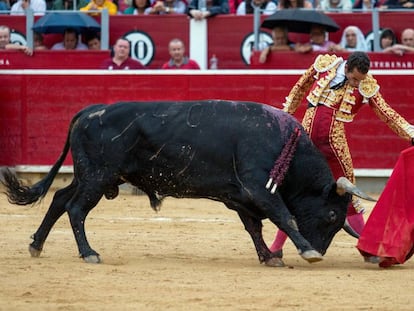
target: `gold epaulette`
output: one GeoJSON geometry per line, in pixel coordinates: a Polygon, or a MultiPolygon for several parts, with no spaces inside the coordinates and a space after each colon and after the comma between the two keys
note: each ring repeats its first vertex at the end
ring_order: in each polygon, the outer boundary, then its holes
{"type": "Polygon", "coordinates": [[[343,59],[342,58],[335,55],[326,54],[324,55],[319,55],[316,59],[313,65],[314,69],[318,72],[325,72],[331,69],[337,65],[339,63],[343,61],[343,59]]]}
{"type": "Polygon", "coordinates": [[[358,87],[360,94],[366,98],[370,98],[376,94],[379,90],[380,88],[378,84],[377,83],[376,79],[374,79],[371,75],[367,75],[367,77],[359,83],[359,89],[358,87]]]}

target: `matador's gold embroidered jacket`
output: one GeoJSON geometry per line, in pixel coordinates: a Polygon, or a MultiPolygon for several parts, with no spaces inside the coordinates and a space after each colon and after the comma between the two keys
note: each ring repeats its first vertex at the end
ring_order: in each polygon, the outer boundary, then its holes
{"type": "Polygon", "coordinates": [[[325,54],[327,55],[319,55],[311,66],[301,77],[291,91],[283,105],[286,112],[294,114],[306,94],[310,93],[306,98],[311,105],[315,106],[320,105],[324,105],[336,110],[335,118],[339,121],[346,122],[352,122],[354,117],[358,111],[363,105],[368,103],[378,117],[390,127],[396,134],[405,139],[408,140],[414,137],[414,128],[400,115],[385,102],[379,91],[379,86],[374,78],[368,74],[366,78],[360,82],[359,88],[354,88],[348,84],[344,87],[337,90],[330,89],[330,83],[336,75],[337,69],[344,60],[339,56],[325,54]]]}

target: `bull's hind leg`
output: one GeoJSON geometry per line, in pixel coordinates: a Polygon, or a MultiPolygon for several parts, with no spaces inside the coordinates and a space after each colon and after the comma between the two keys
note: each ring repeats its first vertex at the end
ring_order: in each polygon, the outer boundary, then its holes
{"type": "Polygon", "coordinates": [[[101,188],[96,184],[92,187],[88,187],[84,184],[80,184],[71,200],[66,205],[66,209],[69,215],[71,225],[78,247],[80,257],[84,259],[85,262],[92,263],[100,263],[100,258],[98,253],[91,248],[87,240],[85,230],[85,221],[88,214],[98,203],[104,194],[104,190],[100,191],[96,189],[101,188]]]}
{"type": "Polygon", "coordinates": [[[32,237],[33,241],[29,246],[29,251],[32,257],[39,257],[42,251],[45,242],[53,226],[56,222],[63,214],[65,211],[65,205],[70,199],[73,195],[76,188],[74,180],[70,185],[62,189],[57,191],[54,196],[51,204],[46,214],[43,219],[42,223],[32,237]]]}

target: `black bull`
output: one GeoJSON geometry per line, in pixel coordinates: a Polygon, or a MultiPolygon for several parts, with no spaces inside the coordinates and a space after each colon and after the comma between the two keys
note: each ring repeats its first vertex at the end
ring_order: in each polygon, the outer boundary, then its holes
{"type": "Polygon", "coordinates": [[[74,177],[70,185],[56,192],[49,208],[29,247],[32,256],[39,256],[50,230],[64,212],[68,213],[80,255],[87,262],[100,262],[99,254],[90,247],[86,237],[84,223],[88,213],[95,207],[104,195],[110,200],[118,194],[118,185],[127,182],[137,187],[148,195],[152,207],[157,211],[163,198],[169,196],[180,198],[206,198],[222,202],[229,208],[236,211],[253,241],[260,261],[270,265],[279,265],[277,255],[270,252],[262,237],[262,220],[267,218],[284,231],[294,243],[302,257],[310,262],[321,260],[334,236],[343,226],[350,197],[349,189],[335,181],[324,158],[314,146],[296,119],[278,109],[257,103],[210,100],[187,102],[133,102],[90,106],[77,113],[72,120],[63,152],[48,174],[40,181],[31,187],[24,186],[11,171],[5,169],[3,177],[9,201],[14,204],[24,205],[33,203],[45,196],[70,149],[73,157],[74,177]],[[278,186],[273,194],[266,187],[271,170],[278,181],[278,186]],[[292,137],[296,137],[296,142],[292,143],[292,137]]]}

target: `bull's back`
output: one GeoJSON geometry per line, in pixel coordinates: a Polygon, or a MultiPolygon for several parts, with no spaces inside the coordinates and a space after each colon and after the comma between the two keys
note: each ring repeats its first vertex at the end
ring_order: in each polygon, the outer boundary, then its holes
{"type": "Polygon", "coordinates": [[[172,139],[193,134],[210,137],[216,136],[224,138],[234,132],[238,134],[251,133],[257,129],[262,132],[266,128],[270,129],[279,127],[281,119],[292,119],[287,115],[277,109],[259,103],[213,100],[205,101],[124,102],[107,106],[100,111],[96,111],[85,118],[86,123],[93,121],[99,124],[101,130],[118,131],[124,133],[136,131],[140,134],[149,137],[154,137],[161,133],[163,137],[168,136],[172,139]]]}
{"type": "Polygon", "coordinates": [[[102,159],[101,162],[121,163],[139,160],[142,164],[145,160],[164,167],[171,165],[184,168],[190,160],[199,169],[203,164],[211,169],[217,163],[217,170],[226,163],[232,163],[235,154],[246,159],[258,157],[263,153],[272,154],[278,154],[281,144],[277,142],[284,139],[281,133],[286,132],[286,128],[294,127],[297,122],[289,115],[269,106],[257,103],[213,100],[201,101],[124,102],[106,106],[98,106],[83,114],[74,130],[72,148],[77,149],[73,157],[85,155],[102,159]]]}

